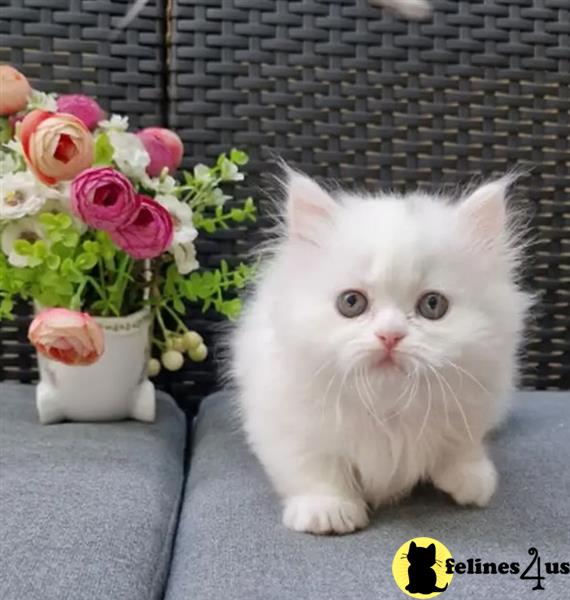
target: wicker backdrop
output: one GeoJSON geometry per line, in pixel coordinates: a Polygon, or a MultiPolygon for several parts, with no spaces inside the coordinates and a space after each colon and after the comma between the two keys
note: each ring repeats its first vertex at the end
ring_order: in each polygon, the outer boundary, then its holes
{"type": "MultiPolygon", "coordinates": [[[[122,34],[109,32],[126,12],[129,1],[77,0],[67,1],[0,0],[0,60],[16,64],[42,88],[58,91],[80,90],[97,96],[108,110],[128,113],[139,126],[160,122],[176,129],[186,143],[186,166],[213,159],[218,153],[236,145],[251,155],[247,185],[239,194],[257,193],[264,174],[273,169],[272,158],[277,154],[311,174],[369,188],[428,189],[503,173],[512,166],[530,167],[532,174],[521,181],[520,191],[533,204],[533,234],[539,239],[527,268],[527,283],[542,294],[541,310],[531,328],[524,358],[524,387],[570,389],[570,13],[568,0],[435,0],[435,13],[423,23],[408,23],[361,0],[179,0],[169,4],[152,0],[122,34]]],[[[0,378],[29,378],[32,361],[25,339],[23,321],[0,327],[0,378]]],[[[161,380],[185,405],[193,407],[215,384],[214,360],[161,380]]],[[[199,243],[204,266],[211,266],[224,257],[233,262],[260,237],[258,231],[251,229],[217,234],[199,243]]],[[[191,322],[209,338],[214,317],[190,313],[191,322]]]]}

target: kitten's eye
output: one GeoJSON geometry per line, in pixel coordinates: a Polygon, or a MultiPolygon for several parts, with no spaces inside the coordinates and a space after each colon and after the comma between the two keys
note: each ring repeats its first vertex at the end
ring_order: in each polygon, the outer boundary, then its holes
{"type": "Polygon", "coordinates": [[[417,312],[426,319],[435,320],[441,319],[447,312],[449,307],[449,303],[445,296],[438,292],[428,292],[421,296],[416,306],[417,312]]]}
{"type": "Polygon", "coordinates": [[[353,318],[361,315],[367,310],[368,304],[367,297],[361,292],[353,290],[349,290],[341,293],[338,297],[336,303],[336,307],[340,314],[348,318],[353,318]]]}

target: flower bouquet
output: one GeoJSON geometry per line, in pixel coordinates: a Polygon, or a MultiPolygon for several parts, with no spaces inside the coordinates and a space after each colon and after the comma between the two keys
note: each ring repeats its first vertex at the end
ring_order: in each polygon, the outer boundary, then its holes
{"type": "Polygon", "coordinates": [[[240,312],[240,300],[234,296],[250,276],[250,269],[243,263],[232,269],[224,261],[213,271],[200,271],[195,242],[200,232],[210,233],[255,218],[255,207],[250,197],[239,207],[226,208],[226,185],[244,179],[240,169],[248,157],[238,149],[221,155],[213,166],[198,164],[178,181],[173,176],[183,160],[183,144],[173,131],[155,127],[129,133],[127,116],[105,115],[94,99],[81,95],[54,96],[33,90],[24,76],[8,65],[0,65],[0,319],[11,318],[18,299],[34,303],[37,313],[28,335],[38,351],[40,374],[36,397],[40,420],[45,423],[63,420],[155,419],[154,387],[146,375],[154,376],[163,368],[174,372],[182,367],[185,360],[205,361],[208,351],[199,332],[189,330],[183,319],[186,302],[200,302],[204,311],[213,309],[232,319],[240,312]]]}

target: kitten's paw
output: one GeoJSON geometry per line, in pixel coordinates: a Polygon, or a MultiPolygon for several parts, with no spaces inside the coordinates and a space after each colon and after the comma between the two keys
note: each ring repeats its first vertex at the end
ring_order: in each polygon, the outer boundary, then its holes
{"type": "Polygon", "coordinates": [[[345,534],[353,532],[366,526],[368,521],[367,507],[363,500],[356,498],[348,498],[337,496],[309,494],[290,497],[286,501],[283,516],[283,524],[294,531],[318,534],[345,534]]]}
{"type": "Polygon", "coordinates": [[[432,479],[435,486],[451,495],[459,505],[474,505],[482,507],[488,504],[497,487],[498,477],[496,470],[492,462],[488,458],[484,457],[479,460],[455,463],[434,476],[432,479]]]}

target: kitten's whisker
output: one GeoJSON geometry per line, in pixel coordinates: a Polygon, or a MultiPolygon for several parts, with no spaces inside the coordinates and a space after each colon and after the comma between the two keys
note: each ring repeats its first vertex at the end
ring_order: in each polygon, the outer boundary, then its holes
{"type": "Polygon", "coordinates": [[[471,442],[474,442],[474,439],[471,430],[469,426],[467,417],[465,412],[458,398],[453,389],[443,375],[443,374],[439,373],[444,383],[449,390],[453,398],[454,399],[462,417],[465,428],[471,442]]]}
{"type": "Polygon", "coordinates": [[[412,385],[411,383],[410,388],[405,405],[402,408],[402,409],[391,415],[390,414],[390,418],[395,418],[395,417],[403,414],[409,407],[412,402],[415,398],[417,393],[418,387],[418,369],[416,366],[413,373],[412,385]]]}
{"type": "MultiPolygon", "coordinates": [[[[385,429],[385,424],[378,416],[375,411],[372,403],[368,397],[364,397],[361,392],[360,385],[361,379],[363,375],[362,367],[358,367],[355,372],[355,380],[357,388],[357,393],[361,402],[367,411],[371,415],[378,425],[385,429]]],[[[364,386],[364,382],[362,379],[362,383],[364,386]]],[[[365,387],[364,389],[365,393],[366,391],[365,387]]]]}
{"type": "MultiPolygon", "coordinates": [[[[428,396],[427,409],[418,434],[416,441],[419,441],[421,438],[427,425],[427,424],[431,410],[432,403],[431,398],[431,391],[428,396]]],[[[424,372],[421,372],[421,376],[427,378],[424,372]]]]}
{"type": "Polygon", "coordinates": [[[313,375],[313,378],[316,378],[323,370],[332,365],[335,359],[333,358],[326,359],[321,365],[315,372],[313,375]]]}
{"type": "Polygon", "coordinates": [[[338,375],[338,372],[335,371],[329,380],[328,384],[326,388],[322,403],[321,402],[322,408],[322,420],[326,419],[325,418],[325,415],[326,409],[328,402],[328,395],[332,387],[332,386],[338,375]]]}
{"type": "Polygon", "coordinates": [[[447,401],[447,393],[443,386],[440,376],[436,369],[431,365],[429,363],[425,363],[427,368],[432,372],[439,384],[442,394],[442,401],[444,408],[444,412],[446,421],[446,425],[447,429],[451,429],[448,406],[447,401]]]}
{"type": "Polygon", "coordinates": [[[468,377],[483,391],[489,396],[491,396],[490,392],[474,375],[462,367],[456,364],[448,359],[444,359],[450,366],[462,373],[468,377]]]}
{"type": "Polygon", "coordinates": [[[345,371],[338,390],[335,405],[335,425],[337,429],[338,429],[342,420],[341,414],[341,410],[340,401],[342,392],[347,381],[347,379],[352,370],[352,365],[349,365],[345,371]]]}

